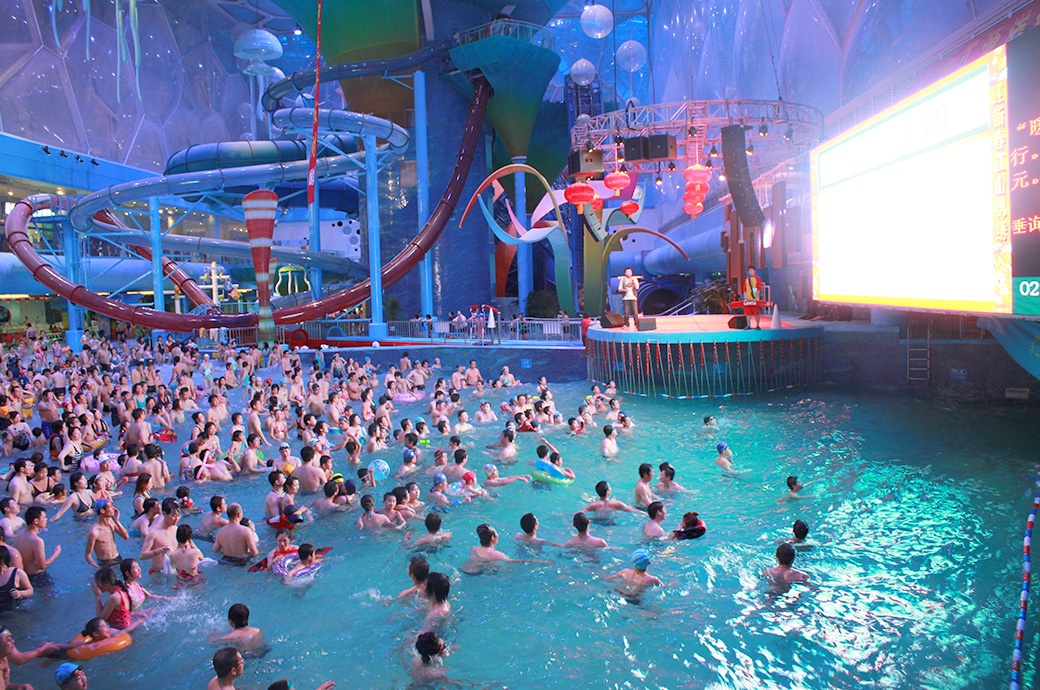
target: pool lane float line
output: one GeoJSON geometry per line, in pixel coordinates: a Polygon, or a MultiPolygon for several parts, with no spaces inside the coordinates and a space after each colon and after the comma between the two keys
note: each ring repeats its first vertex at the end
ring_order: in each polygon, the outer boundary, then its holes
{"type": "Polygon", "coordinates": [[[1028,606],[1031,578],[1031,538],[1034,525],[1040,504],[1040,471],[1036,483],[1038,489],[1026,525],[1023,542],[1023,581],[1020,599],[1019,615],[1016,627],[1011,672],[1010,690],[1020,690],[1020,669],[1022,654],[1022,649],[1028,606]]]}
{"type": "Polygon", "coordinates": [[[81,645],[68,650],[67,654],[68,658],[76,660],[86,660],[120,651],[130,646],[132,642],[130,634],[126,631],[108,638],[86,644],[82,644],[86,639],[82,635],[78,635],[69,643],[81,645]]]}

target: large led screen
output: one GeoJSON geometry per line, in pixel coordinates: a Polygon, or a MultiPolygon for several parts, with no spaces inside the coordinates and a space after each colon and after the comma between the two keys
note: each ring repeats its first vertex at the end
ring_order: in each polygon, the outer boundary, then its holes
{"type": "MultiPolygon", "coordinates": [[[[1017,235],[1040,237],[1040,206],[1027,199],[1040,177],[1040,162],[1030,146],[1040,153],[1040,120],[1036,136],[1030,135],[1030,112],[1040,116],[1039,104],[1009,97],[1015,91],[1014,43],[996,50],[812,151],[813,298],[828,302],[1002,314],[1040,312],[1040,255],[1035,244],[1019,244],[1017,235]],[[1037,218],[1036,231],[1030,228],[1030,216],[1037,218]]],[[[1021,89],[1027,97],[1035,90],[1035,56],[1030,66],[1032,80],[1021,89]]]]}

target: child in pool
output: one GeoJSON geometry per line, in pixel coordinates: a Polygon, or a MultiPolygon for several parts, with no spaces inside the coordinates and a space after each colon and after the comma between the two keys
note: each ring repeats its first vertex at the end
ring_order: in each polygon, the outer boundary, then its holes
{"type": "Polygon", "coordinates": [[[415,642],[415,648],[419,656],[414,658],[410,674],[415,681],[424,684],[430,681],[447,679],[443,664],[443,660],[447,653],[447,647],[435,632],[428,631],[420,634],[415,642]]]}
{"type": "MultiPolygon", "coordinates": [[[[441,531],[442,519],[439,513],[432,512],[426,515],[424,522],[428,533],[418,538],[411,546],[416,549],[431,546],[435,546],[454,538],[450,531],[441,531]]],[[[411,536],[411,532],[405,536],[405,544],[407,545],[411,536]]]]}
{"type": "Polygon", "coordinates": [[[308,572],[308,569],[313,569],[317,564],[317,557],[313,545],[308,543],[304,543],[299,546],[298,555],[299,559],[295,566],[284,575],[283,580],[283,584],[289,584],[297,577],[308,572]]]}
{"type": "Polygon", "coordinates": [[[638,598],[648,587],[663,586],[662,580],[648,574],[647,570],[651,561],[649,553],[644,549],[637,549],[631,554],[632,568],[626,568],[605,578],[606,581],[618,581],[617,591],[627,598],[638,598]]]}
{"type": "Polygon", "coordinates": [[[205,580],[198,570],[199,563],[203,560],[204,556],[192,540],[192,528],[186,524],[182,524],[177,527],[176,535],[177,547],[169,556],[171,566],[176,569],[178,580],[177,584],[194,586],[199,584],[205,580]]]}

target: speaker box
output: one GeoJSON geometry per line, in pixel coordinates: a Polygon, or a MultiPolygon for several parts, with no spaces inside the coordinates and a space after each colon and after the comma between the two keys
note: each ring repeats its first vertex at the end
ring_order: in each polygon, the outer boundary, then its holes
{"type": "Polygon", "coordinates": [[[637,318],[637,331],[651,331],[656,330],[657,326],[656,319],[649,317],[637,318]]]}
{"type": "Polygon", "coordinates": [[[625,320],[624,316],[615,312],[606,309],[600,320],[600,324],[602,328],[615,328],[625,326],[625,320]]]}
{"type": "Polygon", "coordinates": [[[569,167],[571,175],[586,174],[598,174],[604,172],[603,155],[602,150],[596,149],[590,151],[584,149],[571,152],[569,159],[569,167]]]}
{"type": "Polygon", "coordinates": [[[722,128],[722,152],[727,178],[728,189],[742,224],[746,227],[761,227],[764,223],[765,217],[754,192],[746,156],[745,129],[743,125],[730,125],[722,128]]]}
{"type": "Polygon", "coordinates": [[[731,329],[745,329],[747,326],[747,319],[744,315],[739,315],[731,318],[728,322],[728,327],[731,329]]]}
{"type": "Polygon", "coordinates": [[[624,139],[624,158],[628,161],[639,161],[648,160],[649,156],[649,137],[632,137],[624,139]]]}
{"type": "Polygon", "coordinates": [[[676,158],[676,139],[674,135],[668,134],[660,134],[648,136],[648,159],[653,161],[668,160],[672,160],[676,158]]]}

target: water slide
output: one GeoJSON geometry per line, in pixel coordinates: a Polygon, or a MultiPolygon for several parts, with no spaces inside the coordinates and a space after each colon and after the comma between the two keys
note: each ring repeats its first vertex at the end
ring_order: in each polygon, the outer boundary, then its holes
{"type": "MultiPolygon", "coordinates": [[[[74,201],[68,197],[52,195],[35,195],[18,202],[7,218],[5,232],[12,251],[36,279],[59,295],[94,312],[140,326],[181,332],[218,327],[238,328],[256,326],[257,314],[226,315],[220,314],[177,315],[125,304],[99,295],[69,281],[39,256],[28,237],[28,225],[34,213],[46,209],[67,213],[76,230],[86,230],[93,224],[95,214],[113,206],[154,196],[218,192],[231,187],[268,185],[307,179],[307,160],[287,162],[272,162],[173,174],[110,187],[74,201]]],[[[439,237],[453,214],[471,167],[491,89],[486,80],[478,77],[453,174],[441,199],[421,231],[402,251],[382,268],[383,287],[392,286],[419,263],[439,237]]],[[[361,136],[374,135],[393,149],[402,150],[408,143],[408,132],[386,119],[338,110],[318,110],[322,127],[361,136]]],[[[274,311],[274,320],[279,325],[300,323],[357,306],[371,295],[371,281],[365,280],[343,291],[315,301],[274,311]]],[[[355,166],[347,156],[337,155],[319,159],[317,173],[320,178],[341,175],[355,166]]],[[[309,123],[313,117],[312,109],[294,108],[276,111],[273,117],[279,125],[309,123]]]]}

